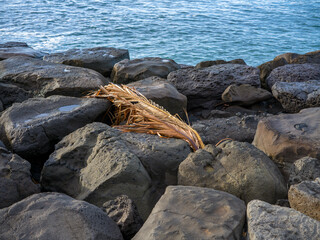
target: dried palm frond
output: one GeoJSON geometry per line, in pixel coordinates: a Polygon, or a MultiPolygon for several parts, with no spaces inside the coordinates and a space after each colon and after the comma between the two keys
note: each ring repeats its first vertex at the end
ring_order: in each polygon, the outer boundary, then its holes
{"type": "Polygon", "coordinates": [[[155,134],[161,137],[178,138],[187,141],[194,151],[205,146],[204,145],[198,133],[193,128],[177,117],[172,115],[162,107],[149,100],[135,89],[121,84],[121,86],[111,83],[105,86],[101,86],[99,90],[87,97],[106,98],[112,102],[116,108],[114,119],[114,127],[126,132],[133,132],[155,134]],[[124,122],[126,124],[118,125],[124,122]]]}

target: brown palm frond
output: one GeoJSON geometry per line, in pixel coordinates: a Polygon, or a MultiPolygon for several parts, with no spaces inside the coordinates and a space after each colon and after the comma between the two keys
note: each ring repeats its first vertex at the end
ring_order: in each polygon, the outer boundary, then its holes
{"type": "Polygon", "coordinates": [[[162,107],[149,100],[134,88],[131,88],[125,85],[120,86],[116,84],[111,83],[105,86],[101,86],[99,90],[87,97],[108,98],[116,107],[114,123],[114,127],[126,132],[133,132],[155,134],[161,137],[178,138],[187,141],[194,151],[205,146],[204,145],[198,133],[194,129],[179,118],[172,115],[162,107]],[[119,124],[125,121],[124,126],[119,124]]]}

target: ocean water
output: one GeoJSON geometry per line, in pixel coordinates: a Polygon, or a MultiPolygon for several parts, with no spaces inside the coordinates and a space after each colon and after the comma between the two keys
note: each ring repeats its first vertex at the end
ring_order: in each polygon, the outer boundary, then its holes
{"type": "Polygon", "coordinates": [[[26,42],[31,46],[36,49],[51,53],[67,50],[73,48],[85,48],[103,46],[129,49],[131,59],[143,57],[157,57],[170,58],[181,64],[195,64],[201,61],[221,59],[227,60],[242,58],[250,65],[256,66],[264,62],[271,60],[277,55],[287,52],[303,53],[320,49],[320,0],[299,0],[295,1],[285,0],[197,0],[67,0],[0,0],[0,43],[11,41],[19,41],[26,42]]]}

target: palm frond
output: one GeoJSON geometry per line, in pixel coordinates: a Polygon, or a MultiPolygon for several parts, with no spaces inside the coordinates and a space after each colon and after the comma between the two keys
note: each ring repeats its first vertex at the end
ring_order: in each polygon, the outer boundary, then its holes
{"type": "Polygon", "coordinates": [[[115,104],[116,109],[114,121],[114,127],[126,132],[133,132],[155,134],[161,137],[178,138],[185,140],[192,148],[195,151],[200,148],[205,147],[198,133],[189,125],[177,117],[172,115],[162,107],[148,99],[135,89],[127,86],[110,83],[109,85],[99,87],[101,89],[86,97],[106,98],[115,104]],[[125,124],[121,123],[125,122],[125,124]]]}

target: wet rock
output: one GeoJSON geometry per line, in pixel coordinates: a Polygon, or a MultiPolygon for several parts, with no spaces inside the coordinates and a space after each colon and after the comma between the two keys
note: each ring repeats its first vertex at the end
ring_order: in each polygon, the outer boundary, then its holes
{"type": "Polygon", "coordinates": [[[278,199],[286,198],[287,189],[283,178],[279,170],[276,166],[264,153],[248,143],[246,143],[231,141],[233,142],[225,142],[216,147],[212,145],[208,145],[203,149],[190,154],[179,166],[178,179],[178,184],[183,185],[205,187],[227,192],[240,198],[247,203],[254,199],[258,199],[273,203],[278,199]]]}
{"type": "Polygon", "coordinates": [[[45,53],[35,50],[27,45],[26,43],[20,42],[6,42],[8,43],[0,44],[0,61],[11,57],[18,56],[23,56],[35,58],[42,58],[45,54],[45,53]]]}
{"type": "Polygon", "coordinates": [[[225,64],[229,64],[227,63],[234,64],[241,64],[246,65],[245,61],[242,59],[237,59],[229,61],[221,60],[207,61],[203,61],[199,63],[194,67],[198,69],[200,68],[204,68],[209,67],[214,65],[225,64]]]}
{"type": "Polygon", "coordinates": [[[318,181],[304,181],[298,184],[294,185],[291,186],[288,193],[288,197],[290,204],[291,208],[292,208],[302,213],[319,221],[320,221],[320,178],[318,178],[318,181]]]}
{"type": "Polygon", "coordinates": [[[10,107],[13,103],[18,102],[22,102],[32,96],[26,91],[24,90],[23,89],[11,84],[8,84],[0,83],[0,101],[3,105],[4,109],[10,107]]]}
{"type": "Polygon", "coordinates": [[[169,186],[164,194],[158,202],[147,220],[143,226],[133,239],[135,240],[170,239],[239,239],[242,232],[242,228],[245,220],[245,204],[239,199],[227,193],[206,188],[179,186],[169,186]]]}
{"type": "Polygon", "coordinates": [[[289,83],[285,82],[279,82],[275,83],[272,87],[272,92],[274,96],[282,105],[286,112],[298,112],[304,108],[315,107],[320,107],[320,77],[319,80],[316,80],[304,82],[293,82],[289,83]]]}
{"type": "Polygon", "coordinates": [[[271,89],[274,84],[278,82],[288,82],[286,83],[295,82],[306,82],[312,80],[320,80],[320,64],[288,64],[277,68],[273,70],[267,78],[266,81],[268,88],[271,89]]]}
{"type": "Polygon", "coordinates": [[[128,50],[104,47],[95,47],[97,48],[81,49],[72,49],[65,52],[51,54],[46,56],[43,58],[45,61],[62,64],[92,69],[100,73],[106,77],[109,77],[112,71],[114,65],[118,62],[125,59],[129,59],[129,54],[128,50]]]}
{"type": "Polygon", "coordinates": [[[164,79],[157,77],[151,77],[146,79],[135,82],[128,84],[128,86],[137,88],[136,89],[140,92],[147,98],[158,104],[163,107],[172,114],[179,114],[181,117],[185,115],[184,110],[188,109],[187,108],[187,97],[182,94],[178,92],[174,86],[169,83],[164,79]]]}
{"type": "Polygon", "coordinates": [[[42,60],[28,57],[13,57],[6,60],[0,61],[0,83],[14,84],[18,87],[30,92],[32,96],[46,97],[52,95],[84,96],[89,91],[98,89],[101,85],[105,85],[109,82],[102,75],[90,69],[68,66],[61,64],[50,63],[42,60]]]}
{"type": "Polygon", "coordinates": [[[248,236],[250,240],[267,239],[277,239],[281,240],[296,239],[318,239],[320,235],[320,222],[313,219],[293,209],[268,204],[268,203],[258,200],[252,200],[247,206],[248,230],[248,236]]]}
{"type": "Polygon", "coordinates": [[[169,73],[176,70],[180,68],[180,66],[172,60],[168,59],[157,58],[153,58],[149,57],[150,58],[145,58],[130,60],[123,60],[115,64],[111,75],[112,81],[119,84],[125,84],[136,81],[144,79],[149,77],[156,76],[163,78],[166,78],[169,73]]]}
{"type": "Polygon", "coordinates": [[[107,213],[110,218],[116,222],[119,227],[124,239],[131,239],[139,230],[143,226],[143,221],[139,214],[136,206],[131,199],[130,199],[125,195],[120,195],[116,199],[108,201],[103,204],[102,209],[107,213]]]}
{"type": "Polygon", "coordinates": [[[307,157],[303,157],[293,163],[291,169],[290,168],[289,183],[291,185],[301,183],[302,181],[311,180],[315,180],[315,179],[320,177],[320,160],[315,158],[307,157]]]}
{"type": "Polygon", "coordinates": [[[234,84],[233,84],[226,88],[222,95],[222,100],[226,102],[235,102],[239,104],[240,105],[251,105],[257,102],[263,101],[272,98],[272,94],[269,91],[246,84],[240,85],[238,86],[234,84]]]}
{"type": "Polygon", "coordinates": [[[31,196],[9,207],[0,210],[0,221],[1,225],[0,232],[1,239],[23,239],[27,240],[36,239],[42,240],[65,239],[71,240],[84,239],[102,239],[119,240],[123,239],[118,227],[102,210],[97,207],[83,201],[79,201],[60,193],[39,193],[31,196]]]}
{"type": "Polygon", "coordinates": [[[264,152],[277,163],[285,177],[288,180],[292,163],[301,158],[307,156],[318,158],[320,158],[320,127],[319,123],[320,115],[320,108],[310,108],[301,110],[298,114],[283,114],[275,116],[271,116],[263,119],[258,123],[257,130],[254,139],[253,144],[258,148],[264,152]]]}
{"type": "Polygon", "coordinates": [[[32,162],[37,162],[41,157],[46,156],[53,151],[54,145],[69,133],[95,120],[99,117],[107,112],[110,102],[100,99],[89,99],[59,96],[52,96],[47,98],[31,98],[21,103],[17,103],[4,111],[0,118],[0,138],[9,148],[22,157],[32,162]]]}
{"type": "Polygon", "coordinates": [[[40,186],[36,184],[32,181],[30,171],[31,167],[30,163],[23,159],[17,155],[10,152],[1,144],[0,147],[0,208],[7,207],[35,193],[40,193],[40,186]]]}
{"type": "Polygon", "coordinates": [[[124,194],[134,201],[142,218],[146,218],[161,195],[168,184],[177,184],[177,170],[179,165],[186,157],[190,153],[190,149],[187,143],[181,140],[175,139],[162,139],[155,135],[131,133],[122,133],[118,130],[112,128],[105,124],[99,123],[92,123],[70,134],[57,144],[55,150],[46,162],[42,172],[41,183],[44,188],[51,191],[63,192],[77,199],[84,200],[101,207],[107,201],[124,194]]]}
{"type": "Polygon", "coordinates": [[[168,76],[168,81],[176,87],[179,92],[188,97],[188,110],[199,109],[208,109],[213,110],[221,98],[221,95],[228,86],[232,84],[242,85],[240,84],[249,84],[253,86],[260,86],[259,75],[259,69],[245,65],[237,64],[222,64],[200,69],[192,68],[182,69],[172,72],[168,76]]]}
{"type": "Polygon", "coordinates": [[[199,134],[205,144],[217,144],[221,140],[226,138],[230,138],[236,141],[247,142],[251,143],[254,137],[259,120],[263,118],[262,116],[252,115],[247,116],[239,117],[238,116],[234,116],[227,118],[214,118],[203,120],[199,120],[193,123],[192,126],[199,134]]]}

